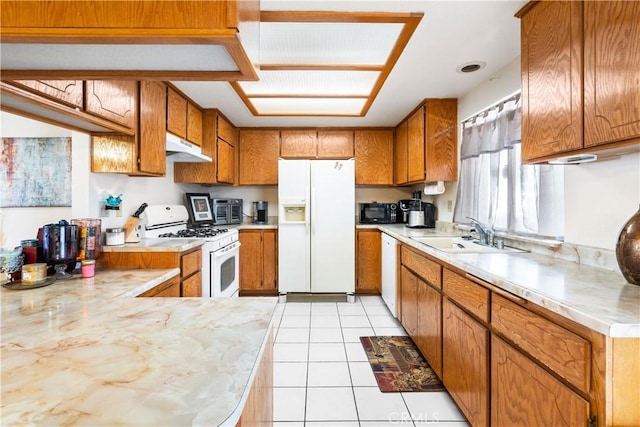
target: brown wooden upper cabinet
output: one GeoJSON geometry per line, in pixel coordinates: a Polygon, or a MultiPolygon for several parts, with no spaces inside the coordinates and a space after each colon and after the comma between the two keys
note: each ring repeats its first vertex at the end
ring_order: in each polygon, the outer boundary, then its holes
{"type": "Polygon", "coordinates": [[[457,180],[457,99],[427,99],[401,123],[395,128],[394,167],[394,179],[396,185],[404,185],[421,182],[446,181],[457,180]]]}
{"type": "Polygon", "coordinates": [[[393,129],[365,130],[356,129],[355,132],[355,185],[393,185],[393,129]]]}
{"type": "MultiPolygon", "coordinates": [[[[166,86],[163,82],[151,81],[143,81],[141,82],[130,82],[135,84],[136,90],[134,99],[139,100],[139,112],[136,116],[136,121],[138,128],[135,135],[115,135],[105,134],[92,136],[91,153],[91,170],[95,173],[122,173],[134,176],[164,176],[166,172],[166,154],[165,150],[166,140],[165,120],[166,108],[166,86]]],[[[123,108],[127,107],[127,103],[122,102],[123,108]]],[[[121,112],[118,117],[126,117],[121,112]]],[[[95,92],[97,89],[96,85],[92,85],[95,92]]],[[[111,104],[117,106],[117,102],[111,104]]]]}
{"type": "Polygon", "coordinates": [[[138,81],[102,80],[94,81],[90,80],[85,82],[85,111],[135,130],[138,122],[138,81]]]}
{"type": "Polygon", "coordinates": [[[217,109],[204,109],[203,114],[203,126],[202,153],[212,158],[212,162],[208,163],[182,162],[174,164],[174,182],[206,184],[236,184],[236,152],[238,145],[238,131],[217,109]]]}
{"type": "Polygon", "coordinates": [[[353,158],[354,154],[354,137],[353,130],[329,130],[307,129],[288,129],[286,130],[281,130],[280,157],[288,159],[344,159],[353,158]]]}
{"type": "Polygon", "coordinates": [[[58,102],[77,108],[84,109],[84,82],[81,80],[17,80],[12,83],[19,85],[24,86],[58,102]]]}
{"type": "Polygon", "coordinates": [[[541,2],[528,4],[516,14],[521,20],[522,117],[522,162],[533,163],[581,152],[620,147],[636,148],[640,138],[640,57],[640,7],[637,2],[615,1],[599,1],[577,2],[541,2]]]}
{"type": "Polygon", "coordinates": [[[278,181],[278,155],[280,144],[280,133],[278,130],[256,129],[242,129],[240,132],[239,143],[239,185],[277,185],[278,181]]]}
{"type": "Polygon", "coordinates": [[[187,140],[198,146],[202,146],[203,130],[203,120],[202,111],[175,90],[169,87],[167,93],[167,131],[187,140]]]}

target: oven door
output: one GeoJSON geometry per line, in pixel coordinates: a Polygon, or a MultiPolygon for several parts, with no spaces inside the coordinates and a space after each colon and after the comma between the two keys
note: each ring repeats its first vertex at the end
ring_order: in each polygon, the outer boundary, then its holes
{"type": "Polygon", "coordinates": [[[239,241],[237,241],[210,253],[210,262],[211,268],[210,275],[211,297],[227,297],[238,296],[239,288],[239,249],[241,245],[239,241]]]}

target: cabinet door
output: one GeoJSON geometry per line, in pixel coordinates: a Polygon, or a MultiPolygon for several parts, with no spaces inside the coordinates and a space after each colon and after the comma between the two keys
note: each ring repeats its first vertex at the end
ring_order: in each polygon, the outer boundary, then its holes
{"type": "Polygon", "coordinates": [[[164,83],[155,81],[140,81],[140,126],[138,139],[139,141],[139,151],[138,155],[139,161],[138,168],[140,172],[159,175],[165,175],[166,171],[166,132],[165,128],[166,118],[166,87],[164,83]]]}
{"type": "Polygon", "coordinates": [[[423,106],[408,119],[408,134],[407,138],[408,162],[408,182],[422,181],[425,177],[425,109],[423,106]]]}
{"type": "Polygon", "coordinates": [[[262,238],[262,234],[260,230],[241,230],[239,233],[239,240],[241,244],[239,253],[240,261],[239,267],[240,273],[239,283],[240,290],[258,290],[262,289],[263,253],[262,238]]]}
{"type": "Polygon", "coordinates": [[[234,182],[235,166],[234,168],[235,162],[234,147],[219,138],[217,144],[217,182],[224,183],[233,184],[234,182]]]}
{"type": "Polygon", "coordinates": [[[359,229],[356,232],[357,257],[356,262],[356,293],[381,294],[381,272],[382,266],[381,243],[381,233],[379,230],[359,229]]]}
{"type": "Polygon", "coordinates": [[[282,130],[281,134],[280,157],[294,159],[298,158],[316,158],[317,154],[317,134],[316,130],[282,130]]]}
{"type": "Polygon", "coordinates": [[[458,144],[457,137],[457,102],[454,98],[449,100],[428,100],[426,104],[426,122],[425,126],[426,152],[425,156],[426,162],[426,181],[430,182],[437,181],[454,181],[458,179],[457,164],[458,166],[457,149],[458,144]]]}
{"type": "Polygon", "coordinates": [[[102,135],[91,137],[91,172],[96,173],[118,173],[131,174],[137,172],[137,157],[138,151],[135,137],[124,135],[102,135]]]}
{"type": "Polygon", "coordinates": [[[262,232],[263,248],[263,278],[262,289],[277,292],[277,230],[265,230],[262,232]]]}
{"type": "Polygon", "coordinates": [[[90,113],[125,126],[133,130],[137,130],[138,114],[137,106],[138,104],[138,81],[124,81],[98,80],[98,81],[85,81],[85,108],[86,112],[90,113]]]}
{"type": "Polygon", "coordinates": [[[417,302],[417,277],[409,271],[406,267],[402,266],[401,269],[401,305],[402,309],[401,314],[401,318],[402,324],[409,335],[413,338],[417,336],[418,307],[417,302]]]}
{"type": "Polygon", "coordinates": [[[582,72],[583,68],[582,45],[582,2],[541,2],[532,7],[521,19],[522,127],[522,157],[524,161],[582,148],[582,123],[583,118],[582,91],[582,72]]]}
{"type": "Polygon", "coordinates": [[[355,130],[355,185],[393,185],[393,130],[355,130]]]}
{"type": "Polygon", "coordinates": [[[349,159],[354,157],[354,131],[325,131],[319,130],[317,133],[317,157],[320,159],[349,159]]]}
{"type": "Polygon", "coordinates": [[[508,427],[517,426],[582,426],[589,425],[588,421],[590,412],[589,403],[528,358],[494,335],[491,340],[491,380],[492,384],[491,393],[491,417],[492,425],[508,427]]]}
{"type": "Polygon", "coordinates": [[[442,378],[442,297],[440,293],[424,281],[418,279],[417,284],[418,288],[417,297],[418,312],[416,344],[438,377],[442,378]]]}
{"type": "Polygon", "coordinates": [[[394,178],[395,184],[400,185],[408,183],[408,151],[407,153],[408,145],[408,122],[405,121],[397,127],[395,133],[394,160],[394,178]]]}
{"type": "Polygon", "coordinates": [[[203,119],[202,112],[196,106],[189,102],[187,102],[187,124],[186,139],[196,145],[200,146],[202,145],[203,131],[203,119]]]}
{"type": "Polygon", "coordinates": [[[70,106],[82,109],[84,96],[83,84],[83,80],[18,80],[13,82],[25,86],[60,102],[70,106]]]}
{"type": "Polygon", "coordinates": [[[217,137],[222,139],[231,145],[236,147],[238,140],[238,132],[236,128],[224,118],[219,114],[217,114],[217,137]]]}
{"type": "Polygon", "coordinates": [[[443,330],[442,379],[445,386],[472,426],[489,426],[489,361],[488,357],[489,333],[486,328],[474,320],[462,310],[445,298],[443,302],[443,330]]]}
{"type": "Polygon", "coordinates": [[[239,185],[276,185],[278,180],[278,161],[279,141],[280,135],[278,130],[243,130],[240,132],[239,151],[239,185]]]}
{"type": "Polygon", "coordinates": [[[166,130],[182,138],[186,138],[187,134],[187,100],[174,90],[172,88],[168,88],[167,97],[167,117],[166,130]]]}
{"type": "Polygon", "coordinates": [[[640,3],[636,1],[589,1],[584,3],[584,142],[586,147],[640,137],[640,3]]]}
{"type": "Polygon", "coordinates": [[[196,273],[188,278],[183,280],[181,286],[181,297],[202,297],[202,277],[200,272],[196,273]]]}
{"type": "MultiPolygon", "coordinates": [[[[196,163],[186,162],[180,162],[174,163],[174,182],[179,183],[217,184],[217,165],[218,161],[216,131],[216,125],[217,111],[209,109],[203,111],[203,125],[202,154],[206,155],[212,158],[212,162],[200,162],[196,163]]],[[[230,172],[226,172],[227,177],[230,172]]]]}

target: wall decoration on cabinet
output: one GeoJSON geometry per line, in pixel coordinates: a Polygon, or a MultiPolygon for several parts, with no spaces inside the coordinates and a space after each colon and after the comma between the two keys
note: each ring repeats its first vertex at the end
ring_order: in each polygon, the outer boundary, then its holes
{"type": "Polygon", "coordinates": [[[0,181],[2,185],[0,192],[0,207],[70,207],[72,200],[72,147],[71,138],[65,137],[53,138],[2,138],[2,143],[0,147],[0,181]]]}

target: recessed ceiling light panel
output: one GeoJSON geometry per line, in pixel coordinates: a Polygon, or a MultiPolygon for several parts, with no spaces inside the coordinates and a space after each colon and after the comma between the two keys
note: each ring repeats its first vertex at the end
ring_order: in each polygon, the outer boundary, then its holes
{"type": "Polygon", "coordinates": [[[366,101],[366,98],[249,98],[252,104],[261,115],[350,115],[354,116],[359,115],[366,101]]]}
{"type": "Polygon", "coordinates": [[[348,23],[334,23],[326,22],[304,23],[262,22],[260,30],[260,64],[325,64],[338,65],[342,64],[357,65],[384,65],[393,49],[396,41],[405,24],[397,23],[364,23],[360,24],[348,23]]]}
{"type": "Polygon", "coordinates": [[[247,96],[258,95],[276,95],[280,94],[297,95],[346,95],[367,96],[371,91],[381,72],[362,71],[319,70],[284,70],[280,71],[259,71],[259,82],[238,82],[247,96]]]}

